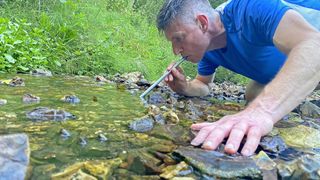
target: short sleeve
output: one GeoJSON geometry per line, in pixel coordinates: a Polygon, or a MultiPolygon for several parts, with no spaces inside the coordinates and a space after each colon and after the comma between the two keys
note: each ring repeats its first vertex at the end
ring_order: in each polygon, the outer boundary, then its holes
{"type": "Polygon", "coordinates": [[[204,76],[213,75],[211,74],[215,73],[216,67],[220,66],[215,63],[214,64],[214,59],[212,58],[215,58],[211,55],[208,54],[211,52],[207,52],[204,56],[200,61],[198,64],[198,74],[204,76]]]}
{"type": "Polygon", "coordinates": [[[250,0],[247,7],[246,16],[246,23],[248,23],[248,28],[254,28],[252,29],[248,29],[247,31],[248,33],[252,32],[255,36],[253,40],[257,40],[258,42],[265,43],[271,45],[273,45],[273,37],[278,26],[283,16],[286,12],[287,10],[292,9],[286,5],[279,0],[250,0]]]}

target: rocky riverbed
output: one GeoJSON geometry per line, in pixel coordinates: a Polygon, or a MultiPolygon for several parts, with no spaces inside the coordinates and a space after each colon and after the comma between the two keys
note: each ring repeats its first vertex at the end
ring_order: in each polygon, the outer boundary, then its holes
{"type": "Polygon", "coordinates": [[[276,124],[274,130],[262,139],[256,152],[252,157],[244,157],[239,154],[229,155],[224,153],[224,143],[215,151],[206,151],[198,147],[190,147],[190,142],[194,135],[189,128],[192,123],[215,121],[226,115],[233,114],[245,108],[244,93],[246,88],[230,83],[212,84],[210,95],[203,97],[193,98],[177,95],[162,83],[146,97],[146,105],[137,98],[150,84],[139,72],[125,74],[107,77],[97,76],[93,78],[83,77],[36,77],[36,79],[24,76],[16,81],[25,86],[11,87],[4,82],[0,87],[8,95],[0,97],[2,101],[0,122],[4,127],[0,128],[0,134],[17,133],[26,133],[29,137],[31,154],[30,159],[29,171],[25,174],[27,178],[36,179],[43,176],[55,179],[180,179],[219,179],[223,178],[246,179],[319,179],[320,165],[319,123],[320,113],[319,92],[315,92],[311,95],[293,111],[276,124]],[[21,97],[28,93],[41,97],[41,102],[25,103],[20,99],[18,103],[16,96],[21,97]],[[12,100],[16,108],[11,106],[12,100]],[[73,117],[67,119],[57,117],[73,117]],[[20,79],[26,79],[22,84],[20,79]],[[33,120],[30,115],[37,118],[33,120]]]}

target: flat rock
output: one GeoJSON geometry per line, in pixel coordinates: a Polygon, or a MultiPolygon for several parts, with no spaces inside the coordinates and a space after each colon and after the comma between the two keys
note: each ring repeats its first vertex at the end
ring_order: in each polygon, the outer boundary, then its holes
{"type": "Polygon", "coordinates": [[[29,163],[29,159],[30,153],[29,144],[27,135],[23,134],[12,134],[14,135],[10,135],[0,136],[0,180],[11,179],[17,180],[21,180],[25,179],[27,170],[27,167],[29,163]]]}
{"type": "Polygon", "coordinates": [[[180,147],[174,151],[176,153],[183,157],[184,157],[185,161],[203,173],[213,177],[228,178],[237,178],[246,177],[257,178],[261,178],[261,172],[259,168],[256,164],[253,159],[247,157],[241,156],[235,157],[231,156],[215,151],[207,151],[199,148],[185,147],[180,147]]]}

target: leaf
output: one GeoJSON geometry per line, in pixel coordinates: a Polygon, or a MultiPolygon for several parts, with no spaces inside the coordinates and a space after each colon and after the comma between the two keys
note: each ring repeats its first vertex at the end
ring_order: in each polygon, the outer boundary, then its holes
{"type": "Polygon", "coordinates": [[[24,71],[30,70],[28,69],[30,68],[23,66],[22,67],[21,65],[17,67],[24,71]]]}
{"type": "Polygon", "coordinates": [[[66,3],[68,1],[66,0],[60,0],[61,3],[66,3]]]}
{"type": "Polygon", "coordinates": [[[22,43],[24,41],[18,40],[17,40],[13,43],[14,45],[22,43]]]}
{"type": "Polygon", "coordinates": [[[57,66],[61,67],[61,63],[58,61],[54,61],[54,62],[57,66]]]}
{"type": "Polygon", "coordinates": [[[15,63],[16,61],[12,56],[8,54],[4,54],[6,60],[11,63],[15,63]]]}

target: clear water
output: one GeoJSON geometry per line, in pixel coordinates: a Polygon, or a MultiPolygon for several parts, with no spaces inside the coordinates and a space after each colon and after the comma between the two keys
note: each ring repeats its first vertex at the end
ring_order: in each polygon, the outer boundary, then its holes
{"type": "MultiPolygon", "coordinates": [[[[0,85],[0,99],[5,99],[9,102],[5,106],[0,106],[0,134],[24,133],[28,134],[29,138],[31,153],[30,161],[32,168],[32,177],[36,177],[40,175],[50,175],[36,168],[50,164],[55,166],[54,172],[58,172],[66,165],[81,161],[97,159],[107,159],[116,157],[125,150],[133,148],[138,145],[131,143],[134,137],[128,128],[129,121],[137,117],[141,117],[146,113],[142,103],[138,97],[130,95],[127,91],[118,91],[115,85],[105,84],[104,85],[94,82],[93,78],[85,77],[37,77],[26,75],[18,75],[25,80],[25,87],[10,87],[6,85],[0,85]],[[41,106],[56,109],[62,109],[71,113],[77,116],[77,120],[69,120],[62,122],[55,122],[51,121],[41,122],[34,122],[26,118],[26,112],[41,106]],[[41,98],[40,103],[26,104],[22,102],[22,98],[25,93],[30,93],[41,98]],[[81,102],[75,105],[66,103],[59,100],[64,96],[73,94],[80,98],[81,102]],[[71,137],[67,139],[61,138],[60,131],[63,127],[71,133],[71,137]],[[100,133],[104,134],[108,138],[108,142],[100,142],[97,138],[100,133]],[[87,141],[87,145],[83,146],[80,145],[80,137],[84,137],[87,141]]],[[[0,80],[10,79],[14,77],[9,75],[0,75],[0,80]]]]}

